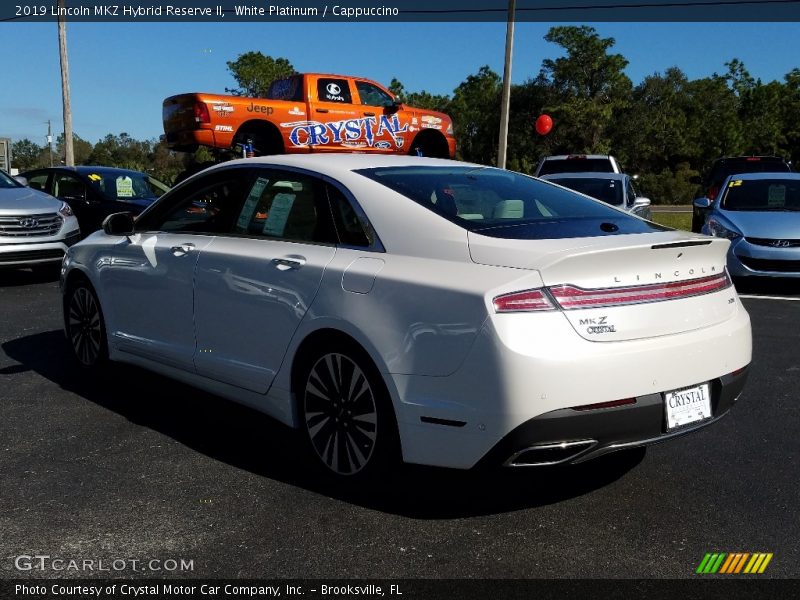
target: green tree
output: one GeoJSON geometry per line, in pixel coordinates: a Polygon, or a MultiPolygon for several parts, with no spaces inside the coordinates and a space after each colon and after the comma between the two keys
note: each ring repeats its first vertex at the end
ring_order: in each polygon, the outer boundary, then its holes
{"type": "Polygon", "coordinates": [[[50,165],[48,157],[45,163],[42,159],[46,157],[47,148],[39,145],[26,138],[12,143],[11,147],[12,165],[21,172],[50,165]]]}
{"type": "Polygon", "coordinates": [[[250,51],[239,55],[235,61],[227,61],[227,68],[239,86],[232,88],[226,88],[226,92],[237,95],[251,97],[265,97],[271,83],[278,79],[290,76],[296,72],[291,63],[285,58],[274,58],[265,55],[258,51],[250,51]]]}
{"type": "MultiPolygon", "coordinates": [[[[88,161],[93,149],[93,145],[76,134],[73,133],[73,146],[74,160],[76,165],[81,165],[90,164],[88,161]]],[[[59,162],[63,162],[63,158],[65,154],[64,134],[62,132],[57,138],[55,152],[59,162]]]]}
{"type": "Polygon", "coordinates": [[[455,89],[453,98],[449,106],[449,112],[454,121],[454,127],[460,155],[465,160],[485,164],[492,164],[496,163],[500,107],[501,77],[487,66],[482,66],[477,74],[471,75],[455,89]]]}
{"type": "Polygon", "coordinates": [[[624,107],[631,93],[631,80],[623,73],[628,61],[620,54],[609,54],[609,50],[615,43],[614,38],[601,38],[592,26],[559,26],[550,28],[545,37],[546,41],[560,45],[566,52],[566,57],[543,60],[541,75],[552,87],[556,95],[553,105],[548,110],[559,125],[554,137],[569,145],[568,152],[608,152],[610,148],[608,133],[613,121],[614,112],[624,107]]]}

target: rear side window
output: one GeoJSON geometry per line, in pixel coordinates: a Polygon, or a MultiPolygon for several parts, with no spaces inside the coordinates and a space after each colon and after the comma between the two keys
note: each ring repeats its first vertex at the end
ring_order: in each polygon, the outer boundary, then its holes
{"type": "Polygon", "coordinates": [[[317,85],[318,97],[319,101],[326,102],[352,103],[351,94],[349,88],[348,80],[344,79],[324,78],[319,78],[317,85]]]}
{"type": "Polygon", "coordinates": [[[520,239],[548,239],[662,231],[666,228],[638,219],[572,192],[524,175],[486,167],[426,167],[397,167],[366,169],[357,172],[403,195],[426,208],[468,230],[494,237],[520,239]]]}
{"type": "Polygon", "coordinates": [[[294,76],[288,78],[277,80],[273,82],[268,90],[267,95],[267,99],[293,101],[300,102],[304,101],[303,95],[302,76],[294,76]]]}

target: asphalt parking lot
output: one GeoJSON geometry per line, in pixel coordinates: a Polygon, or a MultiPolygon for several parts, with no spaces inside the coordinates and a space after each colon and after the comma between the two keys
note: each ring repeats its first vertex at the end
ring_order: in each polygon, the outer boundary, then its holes
{"type": "Polygon", "coordinates": [[[706,552],[774,552],[766,577],[800,578],[800,522],[797,518],[800,448],[800,285],[783,282],[741,289],[753,322],[754,360],[747,389],[729,416],[704,431],[647,450],[612,455],[577,467],[482,475],[409,466],[381,487],[348,490],[314,479],[292,433],[258,413],[133,367],[118,366],[101,380],[86,380],[71,365],[61,330],[60,299],[55,281],[38,278],[26,270],[0,272],[0,577],[81,577],[93,573],[18,571],[16,556],[42,554],[69,559],[183,559],[193,561],[192,571],[169,573],[181,577],[494,578],[574,577],[691,578],[706,552]]]}

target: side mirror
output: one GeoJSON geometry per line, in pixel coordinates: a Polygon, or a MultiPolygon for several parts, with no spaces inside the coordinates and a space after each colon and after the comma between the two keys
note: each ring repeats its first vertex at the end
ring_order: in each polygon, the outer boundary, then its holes
{"type": "Polygon", "coordinates": [[[703,210],[709,209],[712,205],[712,201],[706,197],[702,197],[700,198],[696,198],[693,202],[693,206],[698,209],[703,210]]]}
{"type": "Polygon", "coordinates": [[[108,235],[113,236],[128,236],[134,234],[134,222],[132,214],[128,212],[121,212],[109,215],[103,220],[102,227],[103,231],[108,235]]]}
{"type": "Polygon", "coordinates": [[[634,201],[634,206],[642,207],[649,206],[651,205],[651,201],[649,198],[645,197],[637,197],[634,201]]]}
{"type": "Polygon", "coordinates": [[[19,175],[13,177],[17,182],[24,186],[28,186],[29,184],[28,180],[24,177],[19,175]]]}
{"type": "Polygon", "coordinates": [[[695,175],[689,178],[689,182],[693,184],[700,185],[702,185],[702,180],[700,176],[695,175]]]}
{"type": "Polygon", "coordinates": [[[393,102],[385,106],[385,110],[386,114],[393,114],[401,110],[403,106],[402,103],[395,99],[393,102]]]}

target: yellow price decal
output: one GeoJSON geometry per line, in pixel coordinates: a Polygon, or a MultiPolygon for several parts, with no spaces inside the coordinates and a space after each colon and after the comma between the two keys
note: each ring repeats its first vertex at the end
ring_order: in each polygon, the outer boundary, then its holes
{"type": "Polygon", "coordinates": [[[730,182],[728,187],[737,187],[742,185],[743,180],[734,180],[730,182]]]}

